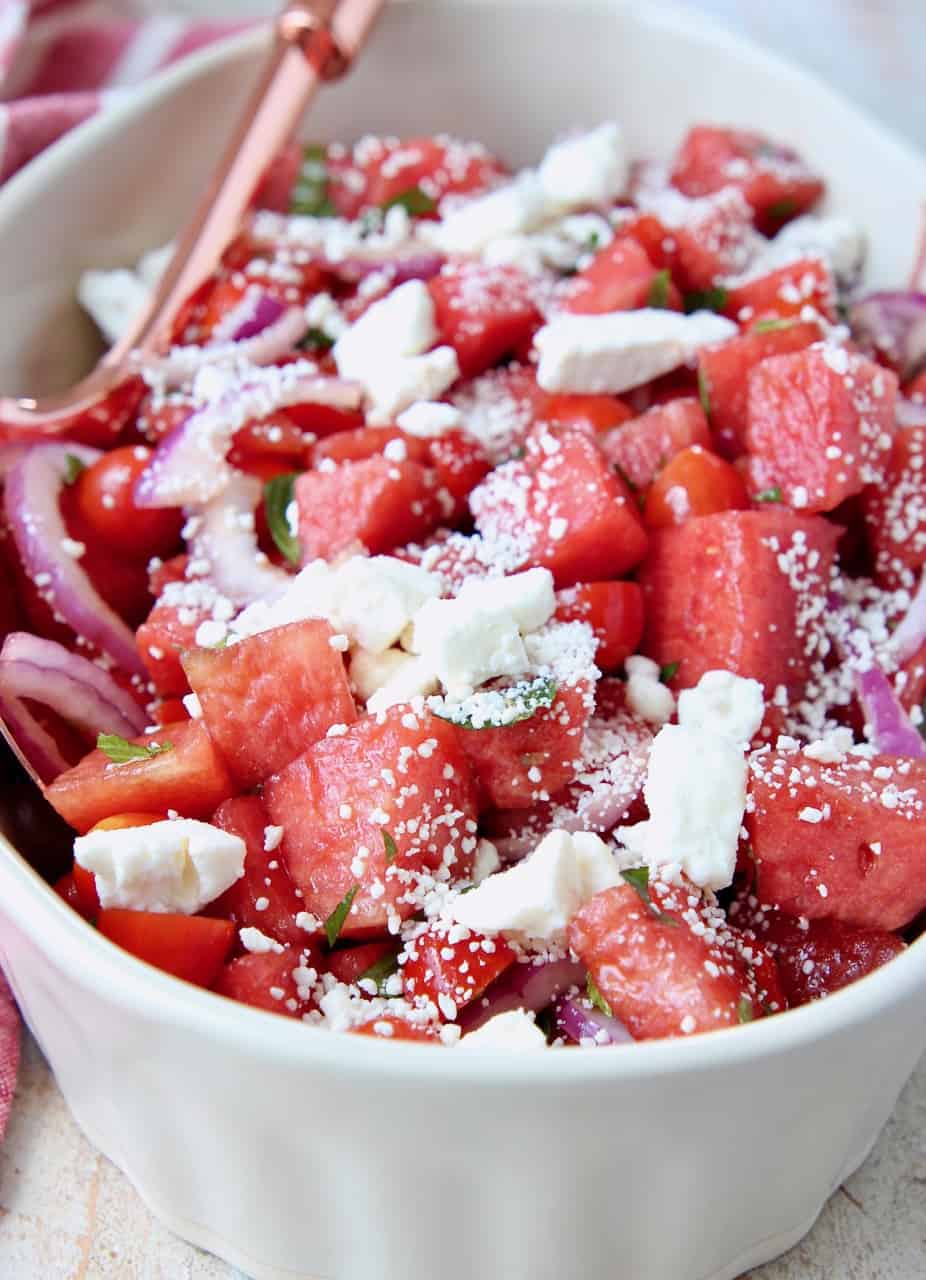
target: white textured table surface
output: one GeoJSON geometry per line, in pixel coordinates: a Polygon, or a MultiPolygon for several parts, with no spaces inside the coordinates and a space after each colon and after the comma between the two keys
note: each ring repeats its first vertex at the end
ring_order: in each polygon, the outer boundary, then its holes
{"type": "MultiPolygon", "coordinates": [[[[6,1143],[0,1151],[0,1277],[4,1280],[232,1280],[237,1274],[224,1264],[184,1244],[154,1221],[121,1174],[83,1139],[69,1115],[36,1046],[27,1037],[19,1089],[6,1143]]],[[[768,46],[810,66],[921,146],[926,146],[926,0],[776,0],[772,5],[753,0],[699,0],[696,6],[749,33],[768,46]]],[[[785,1257],[751,1274],[749,1280],[915,1280],[926,1275],[926,1062],[922,1063],[902,1096],[896,1111],[867,1163],[829,1202],[811,1234],[785,1257]]],[[[226,5],[188,0],[178,8],[248,13],[271,9],[270,1],[228,0],[226,5]]]]}

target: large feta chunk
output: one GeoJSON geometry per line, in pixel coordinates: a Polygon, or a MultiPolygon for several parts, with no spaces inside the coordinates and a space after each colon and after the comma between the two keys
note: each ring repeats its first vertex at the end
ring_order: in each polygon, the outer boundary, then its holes
{"type": "Polygon", "coordinates": [[[369,401],[368,422],[373,425],[391,422],[418,401],[434,401],[445,393],[461,375],[456,351],[446,344],[421,355],[384,360],[369,369],[362,379],[369,401]]]}
{"type": "Polygon", "coordinates": [[[456,598],[474,607],[505,611],[513,617],[522,633],[533,631],[543,626],[555,612],[556,606],[552,572],[543,568],[535,568],[523,572],[498,578],[470,579],[464,583],[456,598]]]}
{"type": "Polygon", "coordinates": [[[516,236],[532,230],[543,223],[553,212],[544,187],[535,171],[525,170],[511,181],[487,193],[466,201],[436,224],[423,224],[422,231],[442,252],[449,254],[475,254],[499,237],[516,236]]]}
{"type": "Polygon", "coordinates": [[[522,1009],[515,1009],[498,1014],[486,1021],[482,1026],[462,1037],[458,1044],[459,1048],[486,1049],[495,1049],[507,1051],[516,1051],[542,1049],[547,1047],[546,1037],[536,1023],[533,1016],[522,1009]]]}
{"type": "Polygon", "coordinates": [[[714,670],[705,673],[694,688],[681,691],[678,700],[678,722],[687,727],[730,738],[743,745],[748,744],[758,729],[764,716],[765,704],[762,685],[757,681],[740,677],[726,670],[714,670]]]}
{"type": "Polygon", "coordinates": [[[439,402],[423,401],[414,404],[396,417],[397,424],[405,434],[427,439],[440,437],[462,426],[463,418],[459,410],[453,406],[439,402]]]}
{"type": "Polygon", "coordinates": [[[74,851],[76,863],[93,873],[102,908],[117,907],[143,911],[194,914],[218,897],[244,874],[245,844],[241,838],[204,822],[187,819],[178,819],[118,830],[96,830],[75,840],[74,851]]]}
{"type": "Polygon", "coordinates": [[[622,129],[616,122],[606,122],[589,132],[571,137],[557,143],[548,150],[539,168],[540,182],[549,200],[559,206],[570,208],[610,204],[625,191],[629,175],[629,159],[622,129]]]}
{"type": "Polygon", "coordinates": [[[411,702],[414,698],[435,693],[439,683],[438,678],[425,659],[413,657],[398,650],[389,650],[389,654],[398,653],[403,661],[395,666],[388,680],[384,681],[370,696],[367,701],[367,711],[376,714],[398,704],[411,702]]]}
{"type": "Polygon", "coordinates": [[[482,932],[509,932],[526,938],[547,941],[561,940],[570,919],[591,896],[622,882],[616,860],[604,842],[592,833],[572,834],[556,829],[547,835],[528,857],[508,870],[488,877],[476,888],[456,898],[450,909],[451,918],[467,927],[482,932]]]}
{"type": "Polygon", "coordinates": [[[632,655],[625,661],[625,670],[627,675],[626,692],[627,705],[632,712],[648,722],[661,725],[671,719],[675,709],[675,699],[671,691],[661,680],[659,664],[642,655],[632,655]]]}
{"type": "Polygon", "coordinates": [[[688,316],[660,309],[649,308],[598,315],[559,315],[538,331],[534,343],[539,356],[537,381],[546,391],[593,394],[618,393],[637,387],[688,362],[702,346],[725,340],[738,332],[736,324],[711,312],[697,312],[688,316]]]}
{"type": "Polygon", "coordinates": [[[521,674],[528,669],[528,658],[517,622],[510,613],[496,609],[483,609],[469,600],[429,600],[416,616],[412,643],[415,649],[435,673],[452,699],[466,699],[476,687],[497,676],[521,674]]]}
{"type": "Polygon", "coordinates": [[[802,253],[818,254],[824,258],[841,284],[848,286],[857,282],[863,267],[867,250],[867,240],[864,230],[849,219],[841,216],[819,216],[807,214],[794,219],[778,232],[769,248],[770,255],[776,260],[802,253]]]}
{"type": "Polygon", "coordinates": [[[354,379],[365,383],[372,370],[399,357],[416,356],[428,350],[438,339],[433,301],[425,283],[419,280],[411,280],[399,286],[382,299],[374,303],[342,335],[334,345],[333,354],[338,370],[342,377],[354,379]]]}
{"type": "Polygon", "coordinates": [[[696,885],[717,890],[731,884],[735,868],[739,833],[745,807],[747,768],[743,750],[733,739],[683,725],[665,725],[655,737],[650,754],[644,794],[650,814],[650,820],[619,829],[618,836],[629,852],[654,868],[669,866],[680,867],[696,885]]]}

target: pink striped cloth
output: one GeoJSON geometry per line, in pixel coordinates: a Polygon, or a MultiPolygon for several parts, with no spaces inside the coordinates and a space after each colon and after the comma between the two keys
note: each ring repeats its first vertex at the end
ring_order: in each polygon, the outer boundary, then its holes
{"type": "MultiPolygon", "coordinates": [[[[128,0],[0,0],[0,183],[6,180],[62,135],[127,92],[143,78],[216,39],[241,28],[243,23],[193,20],[171,13],[169,4],[158,4],[155,16],[145,16],[141,6],[128,0]]],[[[0,1140],[5,1131],[16,1083],[19,1060],[20,1022],[11,992],[0,971],[0,1140]]]]}

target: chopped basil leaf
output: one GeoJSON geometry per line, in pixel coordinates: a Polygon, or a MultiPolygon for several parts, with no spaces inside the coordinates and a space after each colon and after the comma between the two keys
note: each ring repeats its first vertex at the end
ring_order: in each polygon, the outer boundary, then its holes
{"type": "Polygon", "coordinates": [[[384,989],[387,979],[398,971],[398,950],[387,952],[360,975],[358,982],[371,981],[376,983],[378,994],[383,995],[388,994],[384,989]]]}
{"type": "Polygon", "coordinates": [[[793,217],[797,211],[797,205],[795,200],[789,197],[785,197],[770,205],[766,211],[766,217],[768,221],[775,223],[783,222],[793,217]]]}
{"type": "Polygon", "coordinates": [[[709,385],[707,377],[703,367],[699,367],[698,374],[698,392],[700,404],[706,416],[710,417],[711,411],[709,385]]]}
{"type": "Polygon", "coordinates": [[[776,486],[753,495],[753,501],[761,503],[782,503],[782,492],[780,487],[776,486]]]}
{"type": "Polygon", "coordinates": [[[602,1013],[609,1017],[613,1016],[611,1008],[600,992],[590,972],[587,976],[586,991],[587,998],[594,1008],[598,1009],[602,1013]]]}
{"type": "Polygon", "coordinates": [[[135,760],[149,759],[171,750],[173,745],[171,742],[151,742],[148,746],[133,743],[118,735],[101,733],[97,737],[96,747],[102,750],[113,763],[125,763],[135,760]]]}
{"type": "Polygon", "coordinates": [[[294,486],[298,473],[287,473],[270,479],[264,486],[264,503],[268,527],[275,544],[284,557],[294,565],[299,565],[301,558],[301,548],[298,540],[291,532],[287,515],[288,508],[294,500],[294,486]]]}
{"type": "Polygon", "coordinates": [[[668,305],[671,280],[669,269],[664,269],[655,273],[652,279],[647,298],[647,305],[652,308],[665,309],[668,305]]]}
{"type": "Polygon", "coordinates": [[[646,866],[621,870],[621,876],[637,893],[648,909],[651,915],[660,922],[675,927],[679,923],[673,917],[659,910],[653,902],[649,890],[649,870],[646,866]]]}
{"type": "Polygon", "coordinates": [[[744,996],[738,1001],[737,1008],[737,1013],[739,1024],[745,1024],[754,1020],[754,1013],[752,1001],[749,997],[744,996]]]}
{"type": "Polygon", "coordinates": [[[462,728],[477,731],[481,729],[505,727],[530,720],[537,712],[551,707],[557,695],[557,683],[548,677],[537,677],[532,680],[525,680],[504,690],[481,690],[460,703],[449,703],[443,696],[429,699],[428,706],[437,717],[462,728]]]}
{"type": "Polygon", "coordinates": [[[77,456],[71,453],[66,453],[64,460],[65,465],[64,476],[64,481],[65,485],[72,486],[78,477],[86,468],[86,464],[77,456]]]}
{"type": "Polygon", "coordinates": [[[770,317],[760,320],[755,323],[752,328],[752,332],[756,334],[761,334],[786,330],[794,327],[796,321],[793,317],[789,318],[777,317],[770,317]]]}
{"type": "Polygon", "coordinates": [[[414,186],[391,198],[380,206],[384,212],[396,206],[400,206],[413,216],[420,216],[434,212],[438,203],[418,186],[414,186]]]}
{"type": "Polygon", "coordinates": [[[659,677],[663,683],[667,683],[673,679],[679,670],[680,664],[679,660],[663,665],[660,669],[659,677]]]}
{"type": "Polygon", "coordinates": [[[383,828],[382,835],[386,856],[386,863],[389,865],[394,862],[398,854],[397,846],[392,834],[383,828]]]}
{"type": "Polygon", "coordinates": [[[325,921],[324,928],[329,946],[334,946],[340,934],[353,902],[360,888],[359,884],[354,884],[342,900],[325,921]]]}
{"type": "Polygon", "coordinates": [[[319,145],[311,145],[304,148],[303,161],[290,198],[290,214],[317,217],[330,217],[336,215],[336,209],[328,198],[329,173],[328,172],[326,147],[319,145]]]}
{"type": "Polygon", "coordinates": [[[686,293],[683,300],[684,312],[689,313],[701,310],[709,310],[717,312],[723,311],[727,304],[728,292],[724,287],[720,286],[714,288],[686,293]]]}
{"type": "Polygon", "coordinates": [[[322,330],[318,328],[310,328],[305,335],[297,344],[298,349],[325,352],[331,349],[335,340],[322,330]]]}

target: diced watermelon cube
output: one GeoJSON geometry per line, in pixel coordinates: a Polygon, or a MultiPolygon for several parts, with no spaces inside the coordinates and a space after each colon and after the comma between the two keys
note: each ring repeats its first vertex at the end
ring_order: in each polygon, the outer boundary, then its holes
{"type": "Polygon", "coordinates": [[[926,561],[926,426],[899,427],[895,436],[893,450],[883,483],[863,489],[861,499],[866,539],[873,559],[874,575],[878,584],[890,590],[899,588],[915,589],[926,561]]]}
{"type": "Polygon", "coordinates": [[[341,652],[330,645],[334,632],[325,620],[309,619],[263,632],[221,649],[193,648],[184,655],[184,669],[200,702],[204,721],[241,786],[248,789],[282,768],[326,733],[331,724],[348,724],[356,720],[356,711],[341,652]]]}
{"type": "Polygon", "coordinates": [[[780,685],[791,698],[801,693],[812,663],[818,656],[820,618],[823,614],[839,530],[820,517],[802,517],[780,508],[757,511],[733,511],[695,518],[679,526],[654,532],[649,553],[639,573],[646,618],[642,651],[662,665],[680,664],[672,685],[679,688],[693,687],[707,670],[723,669],[763,682],[767,699],[772,699],[780,685]]]}
{"type": "Polygon", "coordinates": [[[537,418],[543,422],[582,429],[594,437],[634,417],[634,412],[626,402],[615,396],[577,393],[544,393],[538,388],[539,396],[537,418]]]}
{"type": "Polygon", "coordinates": [[[821,332],[817,324],[784,319],[779,326],[745,332],[720,344],[700,349],[698,356],[700,385],[717,451],[727,458],[733,459],[745,452],[750,372],[762,361],[771,356],[791,353],[802,350],[819,340],[821,332]]]}
{"type": "Polygon", "coordinates": [[[757,871],[756,897],[791,915],[816,919],[827,915],[856,926],[893,930],[908,924],[926,905],[926,847],[919,832],[926,799],[926,762],[893,757],[847,758],[841,763],[823,764],[794,751],[763,754],[752,759],[750,788],[751,802],[745,818],[757,871]]]}
{"type": "Polygon", "coordinates": [[[637,564],[646,550],[646,537],[633,496],[626,484],[611,470],[603,453],[586,434],[573,428],[539,429],[528,438],[525,457],[496,468],[471,494],[470,503],[478,531],[492,544],[505,546],[513,567],[541,566],[550,569],[558,587],[619,576],[637,564]]]}
{"type": "Polygon", "coordinates": [[[809,308],[830,320],[835,318],[836,287],[832,273],[822,259],[815,257],[798,259],[765,274],[751,277],[728,286],[724,310],[727,315],[741,323],[748,323],[765,318],[798,318],[809,308]]]}
{"type": "Polygon", "coordinates": [[[78,765],[57,777],[46,791],[47,798],[69,824],[83,834],[102,819],[123,813],[176,811],[184,817],[207,819],[221,802],[235,793],[236,788],[223,759],[204,725],[197,721],[187,721],[168,726],[156,735],[142,735],[132,741],[140,746],[150,747],[154,743],[171,747],[146,758],[116,764],[101,750],[93,750],[78,765]]]}
{"type": "Polygon", "coordinates": [[[207,914],[231,920],[239,927],[253,927],[282,943],[300,947],[309,944],[310,932],[297,923],[296,917],[305,913],[304,903],[298,896],[277,848],[268,850],[266,832],[272,829],[269,816],[258,796],[239,796],[221,804],[211,819],[214,825],[241,838],[246,846],[244,875],[207,908],[207,914]]]}
{"type": "Polygon", "coordinates": [[[373,457],[363,461],[345,463],[328,471],[310,470],[296,480],[295,493],[299,514],[299,536],[304,564],[318,558],[333,559],[359,542],[373,555],[387,552],[398,546],[424,537],[438,525],[441,513],[433,474],[412,461],[395,462],[383,457],[373,457]]]}
{"type": "Polygon", "coordinates": [[[198,626],[212,615],[206,608],[180,606],[161,600],[156,603],[147,619],[136,631],[136,645],[156,692],[162,697],[180,697],[189,692],[189,684],[181,660],[183,652],[195,646],[195,637],[198,626]]]}
{"type": "Polygon", "coordinates": [[[674,309],[680,309],[680,297],[669,281],[665,288],[665,302],[653,297],[654,281],[658,270],[638,241],[628,236],[616,239],[598,253],[590,264],[569,281],[564,294],[563,311],[579,314],[595,314],[675,303],[674,309]]]}
{"type": "Polygon", "coordinates": [[[265,785],[264,799],[274,824],[284,827],[282,851],[293,880],[304,895],[306,909],[325,921],[357,886],[340,933],[345,939],[385,933],[389,918],[415,914],[435,876],[448,880],[467,874],[475,847],[476,815],[475,790],[467,762],[456,741],[454,730],[428,713],[412,714],[407,706],[392,709],[380,717],[362,717],[343,734],[317,742],[265,785]]]}
{"type": "Polygon", "coordinates": [[[171,913],[139,911],[120,908],[107,908],[99,913],[96,923],[99,933],[136,957],[176,977],[201,986],[212,986],[233,944],[235,932],[233,922],[212,918],[171,913]]]}
{"type": "Polygon", "coordinates": [[[712,443],[707,419],[701,406],[695,398],[686,396],[656,405],[641,415],[613,429],[600,438],[599,443],[604,454],[634,488],[645,488],[651,483],[660,469],[679,452],[694,445],[710,448],[712,443]]]}
{"type": "Polygon", "coordinates": [[[867,485],[883,483],[890,460],[895,429],[896,376],[863,356],[822,344],[792,354],[770,357],[755,367],[750,375],[746,441],[750,456],[750,475],[754,493],[780,488],[785,503],[808,512],[829,511],[867,485]]]}
{"type": "Polygon", "coordinates": [[[443,342],[456,349],[462,377],[470,378],[482,373],[507,355],[525,346],[543,321],[534,301],[534,285],[528,276],[512,266],[492,267],[475,262],[461,262],[448,265],[427,284],[434,302],[437,327],[443,342]]]}
{"type": "Polygon", "coordinates": [[[451,926],[438,920],[405,945],[401,973],[406,994],[408,998],[427,997],[440,1007],[442,1015],[446,1016],[446,1001],[452,1001],[454,1008],[449,1011],[451,1015],[481,995],[491,983],[516,960],[515,952],[500,936],[491,940],[473,931],[464,939],[451,942],[448,937],[451,926]]]}
{"type": "Polygon", "coordinates": [[[239,956],[223,967],[212,989],[218,994],[259,1009],[299,1019],[311,1006],[311,1002],[300,997],[293,973],[301,968],[315,967],[315,957],[290,946],[281,952],[255,953],[239,956]]]}
{"type": "Polygon", "coordinates": [[[747,262],[754,236],[751,225],[751,212],[748,204],[736,188],[728,186],[711,195],[690,202],[683,219],[669,228],[669,235],[675,244],[671,256],[673,273],[685,291],[709,290],[726,277],[736,274],[747,262]]]}
{"type": "Polygon", "coordinates": [[[363,168],[368,180],[365,204],[381,207],[417,186],[430,199],[438,202],[446,195],[476,194],[495,184],[505,171],[497,160],[481,144],[433,137],[401,139],[389,138],[363,141],[363,168]]]}
{"type": "Polygon", "coordinates": [[[390,955],[395,959],[398,949],[398,943],[387,940],[380,940],[342,948],[332,951],[322,960],[321,964],[325,971],[332,974],[338,982],[346,984],[355,984],[373,967],[390,955]]]}
{"type": "Polygon", "coordinates": [[[787,221],[814,206],[824,191],[823,180],[810,170],[792,148],[776,143],[756,132],[700,125],[689,130],[675,159],[671,179],[676,187],[689,196],[702,196],[732,185],[740,190],[752,209],[757,228],[770,235],[787,221]]]}
{"type": "Polygon", "coordinates": [[[335,433],[317,441],[312,450],[312,463],[316,468],[323,459],[329,459],[336,464],[361,461],[383,454],[385,447],[393,441],[402,441],[405,446],[406,456],[415,462],[427,465],[429,458],[427,442],[405,435],[397,426],[365,426],[335,433]]]}
{"type": "Polygon", "coordinates": [[[446,496],[446,519],[456,521],[469,513],[468,501],[469,494],[491,469],[491,463],[485,450],[479,442],[461,431],[452,431],[427,442],[428,464],[434,471],[439,485],[438,497],[446,496]]]}

